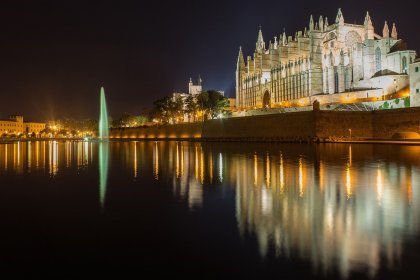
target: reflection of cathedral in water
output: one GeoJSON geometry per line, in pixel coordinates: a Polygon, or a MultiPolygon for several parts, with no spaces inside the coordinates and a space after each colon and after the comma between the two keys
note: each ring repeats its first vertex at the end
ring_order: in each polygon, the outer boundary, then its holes
{"type": "MultiPolygon", "coordinates": [[[[347,275],[354,269],[365,268],[373,275],[379,269],[381,261],[386,260],[389,265],[398,265],[404,246],[403,241],[419,234],[420,210],[420,162],[418,158],[420,147],[412,146],[392,146],[392,151],[386,146],[330,144],[326,145],[301,145],[215,144],[180,142],[110,142],[110,159],[116,161],[130,177],[141,184],[145,181],[152,180],[166,187],[171,185],[174,196],[193,210],[203,207],[207,190],[211,188],[220,192],[221,188],[235,190],[236,218],[240,234],[245,238],[250,235],[256,237],[262,258],[274,252],[279,256],[309,260],[316,269],[328,271],[337,267],[343,276],[347,275]]],[[[92,165],[98,157],[98,145],[86,142],[71,142],[42,141],[36,142],[4,144],[0,145],[0,174],[7,172],[45,172],[52,176],[58,175],[67,168],[77,168],[78,172],[92,165]]]]}
{"type": "Polygon", "coordinates": [[[304,259],[309,259],[316,268],[326,270],[338,265],[341,275],[347,275],[355,267],[363,267],[373,274],[378,270],[382,255],[393,265],[397,264],[402,251],[402,241],[404,234],[413,235],[418,233],[418,228],[420,205],[420,194],[413,182],[420,182],[420,170],[407,166],[387,165],[379,162],[372,165],[366,165],[362,161],[354,162],[350,145],[347,157],[341,168],[327,160],[306,160],[302,157],[284,159],[281,153],[277,155],[255,155],[255,159],[241,158],[230,167],[235,169],[237,179],[236,183],[237,197],[237,217],[240,230],[242,234],[250,232],[257,236],[261,253],[264,257],[273,246],[277,254],[284,256],[297,256],[304,259]]]}
{"type": "MultiPolygon", "coordinates": [[[[261,255],[265,256],[273,249],[278,256],[310,260],[315,268],[321,270],[333,269],[338,266],[340,273],[345,276],[355,268],[363,268],[373,275],[379,269],[381,258],[385,258],[391,266],[398,264],[402,251],[404,237],[416,235],[419,229],[420,195],[416,182],[420,182],[420,174],[419,163],[403,165],[391,161],[363,162],[370,153],[359,147],[345,146],[326,146],[322,152],[313,152],[311,148],[305,153],[295,152],[262,152],[247,154],[224,153],[205,145],[184,142],[175,144],[156,143],[160,151],[168,150],[159,159],[171,174],[173,190],[175,196],[185,199],[191,209],[203,206],[203,191],[206,186],[222,183],[227,187],[234,187],[236,192],[236,214],[239,230],[242,236],[250,234],[257,237],[261,255]]],[[[403,153],[419,154],[420,148],[406,147],[403,153]]]]}
{"type": "Polygon", "coordinates": [[[172,177],[172,183],[174,195],[184,200],[186,200],[190,209],[201,207],[203,202],[203,185],[223,182],[223,157],[221,153],[205,153],[201,144],[197,143],[178,142],[167,145],[163,142],[157,142],[154,144],[153,161],[155,178],[158,179],[157,175],[161,169],[167,170],[171,173],[168,177],[172,177]],[[163,149],[168,149],[165,153],[161,153],[163,149]]]}

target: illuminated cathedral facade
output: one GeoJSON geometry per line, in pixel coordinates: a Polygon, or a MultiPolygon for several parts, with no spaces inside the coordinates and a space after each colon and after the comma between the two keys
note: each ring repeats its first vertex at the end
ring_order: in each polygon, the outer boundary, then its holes
{"type": "Polygon", "coordinates": [[[397,81],[400,88],[408,86],[408,73],[409,65],[416,59],[416,51],[408,50],[405,42],[399,39],[395,23],[390,26],[386,21],[380,36],[376,33],[369,13],[367,13],[362,25],[346,23],[341,9],[339,9],[334,22],[330,25],[328,18],[320,17],[316,23],[311,15],[309,26],[302,31],[296,32],[294,36],[287,36],[285,32],[277,38],[270,42],[267,49],[260,27],[253,57],[249,56],[245,60],[241,47],[237,59],[236,82],[236,106],[241,109],[250,108],[262,108],[282,106],[295,100],[308,100],[309,104],[315,100],[317,96],[333,95],[348,92],[356,92],[363,89],[381,89],[387,94],[397,81]]]}

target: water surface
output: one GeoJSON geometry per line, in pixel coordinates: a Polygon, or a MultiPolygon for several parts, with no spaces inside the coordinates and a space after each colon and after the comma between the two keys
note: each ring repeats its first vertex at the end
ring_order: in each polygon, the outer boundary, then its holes
{"type": "Polygon", "coordinates": [[[106,143],[58,141],[33,141],[0,144],[0,263],[3,273],[79,278],[115,275],[119,277],[134,274],[140,277],[147,273],[172,277],[178,275],[189,277],[224,276],[247,278],[263,277],[294,278],[401,278],[419,274],[420,248],[420,146],[322,144],[266,144],[163,142],[114,142],[106,143]]]}

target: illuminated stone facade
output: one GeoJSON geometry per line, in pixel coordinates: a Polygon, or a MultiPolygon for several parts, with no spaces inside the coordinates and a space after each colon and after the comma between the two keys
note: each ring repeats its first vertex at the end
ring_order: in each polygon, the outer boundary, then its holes
{"type": "Polygon", "coordinates": [[[23,117],[24,116],[10,116],[9,119],[1,120],[0,121],[0,136],[4,136],[11,135],[19,136],[25,134],[31,134],[35,133],[35,135],[39,135],[41,131],[45,129],[46,127],[46,123],[24,122],[23,117]]]}
{"type": "Polygon", "coordinates": [[[282,106],[293,100],[307,99],[309,103],[314,100],[314,96],[325,94],[336,94],[365,89],[383,89],[384,95],[408,86],[408,65],[413,62],[416,56],[416,51],[407,50],[406,44],[399,39],[395,24],[390,27],[386,21],[380,36],[376,33],[369,13],[366,14],[363,25],[345,23],[343,13],[339,10],[333,24],[329,24],[328,19],[321,16],[316,23],[311,15],[308,28],[303,31],[296,32],[294,36],[287,36],[285,32],[277,38],[270,42],[267,49],[261,30],[259,31],[254,54],[245,60],[241,47],[238,54],[236,77],[236,100],[238,108],[254,108],[282,106]],[[398,88],[393,86],[394,81],[401,83],[398,88]]]}
{"type": "Polygon", "coordinates": [[[409,69],[410,81],[410,101],[411,107],[420,107],[420,60],[416,60],[412,65],[411,63],[409,69]]]}

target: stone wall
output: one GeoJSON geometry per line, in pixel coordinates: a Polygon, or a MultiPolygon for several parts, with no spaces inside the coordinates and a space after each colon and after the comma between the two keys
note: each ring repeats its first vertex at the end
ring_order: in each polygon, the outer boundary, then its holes
{"type": "Polygon", "coordinates": [[[322,140],[356,140],[369,138],[373,138],[373,133],[372,112],[356,112],[334,111],[318,111],[315,116],[316,118],[316,136],[322,140]]]}
{"type": "Polygon", "coordinates": [[[390,110],[381,110],[372,112],[373,132],[373,136],[380,139],[387,138],[391,138],[395,133],[402,132],[415,132],[420,133],[420,108],[419,107],[415,108],[400,109],[390,110]]]}
{"type": "Polygon", "coordinates": [[[309,111],[307,112],[303,112],[276,114],[237,118],[233,118],[213,120],[206,122],[203,127],[203,138],[210,140],[213,139],[222,139],[231,140],[235,139],[252,140],[265,140],[288,141],[307,141],[315,137],[313,111],[309,111]]]}
{"type": "Polygon", "coordinates": [[[415,132],[420,133],[420,108],[407,108],[405,109],[383,110],[368,112],[320,111],[311,111],[231,118],[212,120],[201,123],[192,123],[173,125],[137,128],[115,129],[111,130],[111,138],[148,139],[168,139],[237,141],[282,141],[303,142],[316,140],[325,141],[331,141],[350,140],[358,140],[375,138],[380,139],[390,139],[397,132],[415,132]]]}

